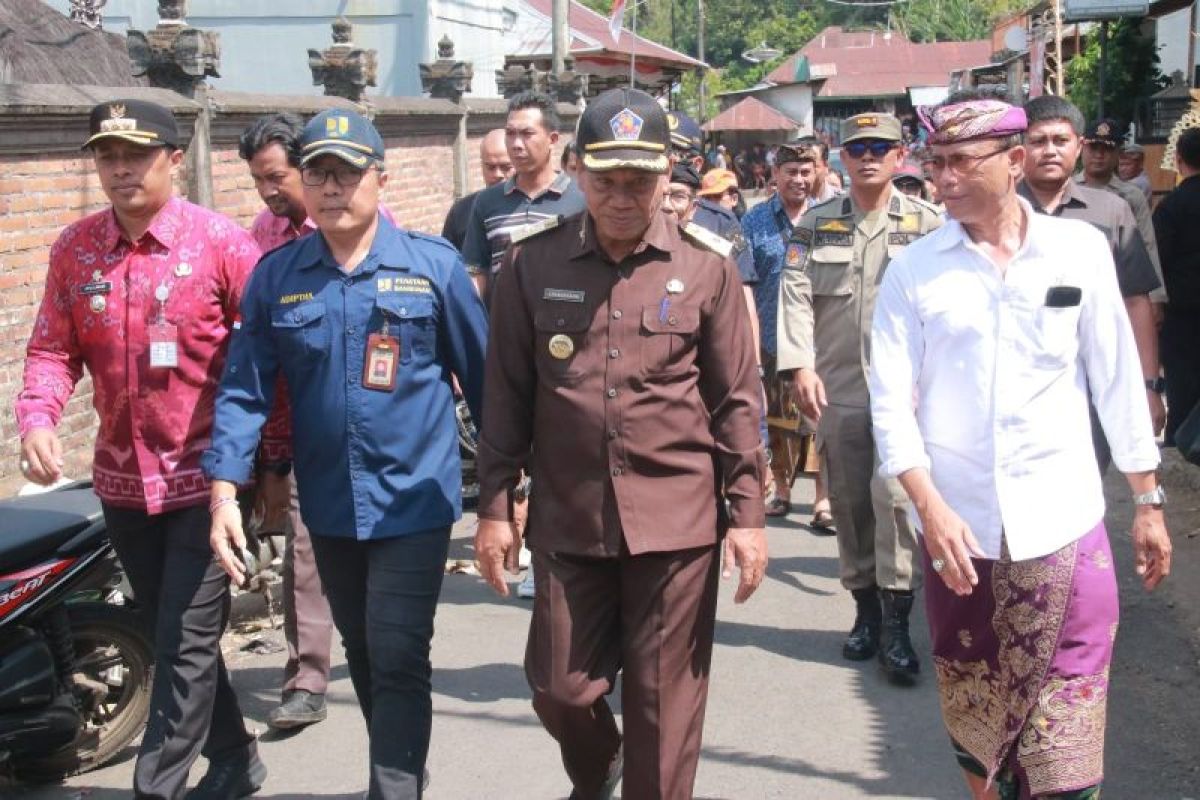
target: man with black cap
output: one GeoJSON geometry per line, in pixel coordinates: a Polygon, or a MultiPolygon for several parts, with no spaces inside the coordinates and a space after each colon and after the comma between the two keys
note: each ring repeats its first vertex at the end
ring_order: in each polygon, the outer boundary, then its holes
{"type": "Polygon", "coordinates": [[[640,91],[618,88],[589,103],[577,129],[586,212],[515,243],[506,255],[495,289],[479,462],[480,496],[476,549],[482,573],[501,596],[509,591],[503,574],[518,546],[511,521],[514,492],[524,468],[535,474],[527,532],[537,582],[525,665],[535,711],[560,748],[575,799],[610,798],[624,770],[623,797],[691,799],[700,746],[712,642],[722,538],[727,576],[736,563],[742,570],[735,602],[749,598],[761,580],[767,559],[761,498],[760,401],[753,341],[734,261],[687,234],[661,206],[667,181],[669,137],[666,114],[652,97],[640,91]],[[622,669],[624,739],[606,701],[622,669]]]}
{"type": "MultiPolygon", "coordinates": [[[[1083,169],[1075,178],[1077,182],[1092,188],[1110,191],[1125,200],[1132,209],[1139,233],[1143,240],[1159,281],[1163,283],[1156,236],[1148,201],[1140,188],[1119,178],[1117,174],[1121,150],[1124,140],[1120,123],[1110,118],[1102,118],[1092,122],[1085,131],[1083,138],[1083,169]]],[[[1157,305],[1156,316],[1161,317],[1161,305],[1168,301],[1164,284],[1151,293],[1151,300],[1157,305]]]]}
{"type": "Polygon", "coordinates": [[[139,609],[154,641],[156,668],[151,693],[149,718],[134,773],[135,797],[182,798],[191,766],[201,753],[210,761],[209,770],[189,798],[232,798],[254,793],[266,778],[223,663],[219,643],[229,610],[228,579],[214,563],[207,546],[208,484],[201,470],[200,454],[211,433],[214,398],[243,287],[260,254],[253,240],[230,220],[173,196],[173,181],[184,158],[175,117],[168,108],[134,99],[105,102],[92,109],[86,148],[93,154],[102,190],[112,205],[69,226],[52,246],[45,294],[28,346],[23,389],[15,403],[22,440],[22,472],[35,483],[50,484],[62,476],[62,449],[54,430],[85,367],[91,376],[99,425],[92,473],[111,539],[138,599],[139,609]]]}
{"type": "Polygon", "coordinates": [[[841,651],[846,660],[866,660],[876,655],[889,678],[905,684],[915,679],[920,666],[909,636],[909,615],[921,580],[915,536],[907,518],[905,496],[898,482],[877,476],[878,459],[873,442],[867,381],[870,370],[870,329],[877,289],[891,258],[941,224],[940,210],[925,201],[899,193],[890,182],[904,159],[900,120],[889,114],[869,113],[850,117],[841,123],[842,156],[851,175],[850,194],[810,208],[794,229],[784,257],[778,325],[778,370],[782,375],[794,370],[794,397],[805,415],[818,421],[818,434],[829,475],[829,492],[838,537],[841,583],[853,594],[857,609],[855,621],[841,651]]]}
{"type": "Polygon", "coordinates": [[[248,284],[241,309],[241,330],[233,341],[218,396],[212,443],[202,462],[213,482],[211,547],[222,567],[237,581],[245,570],[236,556],[245,539],[232,499],[253,468],[255,448],[281,373],[287,378],[293,418],[293,463],[303,519],[309,529],[319,575],[344,644],[352,681],[370,733],[370,797],[374,800],[420,798],[432,719],[429,651],[451,526],[461,514],[460,466],[450,373],[456,375],[474,417],[479,417],[486,332],[485,311],[456,251],[444,239],[397,229],[377,209],[386,180],[384,143],[372,124],[356,112],[336,108],[317,115],[307,124],[300,141],[305,205],[319,232],[268,253],[248,284]]]}

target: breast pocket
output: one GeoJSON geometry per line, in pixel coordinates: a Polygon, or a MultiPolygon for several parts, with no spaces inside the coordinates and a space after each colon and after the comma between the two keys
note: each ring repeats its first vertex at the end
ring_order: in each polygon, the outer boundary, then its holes
{"type": "Polygon", "coordinates": [[[1042,305],[1037,310],[1034,334],[1035,360],[1039,365],[1056,369],[1064,367],[1076,358],[1078,351],[1078,327],[1080,312],[1079,306],[1067,307],[1049,307],[1042,305]]]}
{"type": "Polygon", "coordinates": [[[813,296],[844,296],[853,294],[854,288],[851,265],[853,254],[851,248],[827,246],[814,249],[808,268],[813,296]]]}
{"type": "Polygon", "coordinates": [[[307,368],[327,358],[330,346],[330,333],[326,305],[321,301],[312,301],[298,305],[283,308],[275,312],[271,321],[272,330],[279,347],[281,359],[291,365],[307,368]]]}
{"type": "Polygon", "coordinates": [[[691,362],[690,354],[694,351],[700,325],[700,312],[697,306],[674,306],[665,310],[660,306],[644,306],[642,314],[642,365],[646,375],[676,374],[684,370],[691,362]]]}
{"type": "Polygon", "coordinates": [[[436,326],[434,300],[433,294],[415,293],[391,293],[378,295],[376,302],[378,319],[373,321],[372,333],[381,329],[384,321],[392,328],[392,333],[400,337],[401,365],[415,361],[422,363],[432,360],[436,352],[436,326]]]}
{"type": "Polygon", "coordinates": [[[579,379],[584,373],[584,358],[582,354],[587,345],[591,313],[584,307],[560,308],[550,308],[535,309],[534,322],[536,337],[536,362],[539,372],[558,382],[567,382],[579,379]]]}

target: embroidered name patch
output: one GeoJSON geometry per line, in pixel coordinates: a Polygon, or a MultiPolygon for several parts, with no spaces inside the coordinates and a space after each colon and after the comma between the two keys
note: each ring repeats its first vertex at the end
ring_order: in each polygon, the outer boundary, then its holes
{"type": "Polygon", "coordinates": [[[814,242],[815,246],[846,246],[848,247],[853,245],[853,235],[848,232],[823,231],[818,229],[815,235],[814,242]]]}
{"type": "Polygon", "coordinates": [[[585,292],[574,290],[549,288],[545,288],[543,292],[543,300],[583,304],[585,301],[585,292]]]}
{"type": "Polygon", "coordinates": [[[313,299],[314,296],[312,292],[305,292],[301,293],[296,293],[282,296],[278,301],[280,305],[284,305],[293,304],[313,299]]]}
{"type": "Polygon", "coordinates": [[[422,294],[433,293],[429,279],[417,277],[382,277],[377,279],[377,292],[384,292],[415,293],[422,294]]]}

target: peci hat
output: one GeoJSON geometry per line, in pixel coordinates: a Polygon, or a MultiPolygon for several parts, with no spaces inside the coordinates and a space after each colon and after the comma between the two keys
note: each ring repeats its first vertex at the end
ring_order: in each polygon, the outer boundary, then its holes
{"type": "Polygon", "coordinates": [[[1122,153],[1125,153],[1137,155],[1145,155],[1145,150],[1142,145],[1135,143],[1125,143],[1120,148],[1122,153]]]}
{"type": "Polygon", "coordinates": [[[869,139],[898,142],[902,140],[902,129],[899,119],[890,114],[872,112],[852,116],[842,121],[841,126],[841,141],[843,145],[856,140],[869,139]]]}
{"type": "Polygon", "coordinates": [[[698,194],[702,196],[721,196],[730,188],[739,189],[736,175],[733,171],[725,169],[714,169],[704,175],[698,194]]]}
{"type": "Polygon", "coordinates": [[[667,172],[669,167],[667,152],[670,142],[669,122],[666,113],[655,99],[646,93],[635,89],[621,88],[604,92],[589,104],[580,117],[576,139],[583,166],[590,171],[604,171],[622,168],[632,168],[661,174],[667,172]]]}
{"type": "Polygon", "coordinates": [[[149,147],[164,146],[178,150],[180,140],[176,118],[171,110],[158,104],[142,100],[122,99],[105,102],[94,107],[89,115],[89,137],[80,149],[90,149],[96,142],[104,139],[115,138],[149,147]]]}
{"type": "Polygon", "coordinates": [[[1124,138],[1124,129],[1117,120],[1110,118],[1101,118],[1090,123],[1087,127],[1083,138],[1085,142],[1097,144],[1118,148],[1122,146],[1124,138]]]}
{"type": "Polygon", "coordinates": [[[679,111],[670,111],[667,115],[671,147],[679,151],[700,153],[703,139],[702,131],[698,123],[689,116],[679,111]]]}
{"type": "Polygon", "coordinates": [[[359,113],[344,109],[330,109],[317,114],[305,127],[300,138],[301,167],[322,155],[335,155],[353,166],[365,169],[375,163],[383,163],[386,156],[384,142],[374,125],[359,113]]]}
{"type": "Polygon", "coordinates": [[[694,190],[698,190],[701,185],[701,179],[697,171],[690,164],[678,163],[672,169],[669,182],[673,184],[687,185],[694,190]]]}

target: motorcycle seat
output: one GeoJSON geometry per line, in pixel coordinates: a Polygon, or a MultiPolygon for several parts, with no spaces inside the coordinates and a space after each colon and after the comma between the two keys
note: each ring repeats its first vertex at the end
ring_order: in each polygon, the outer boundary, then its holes
{"type": "Polygon", "coordinates": [[[103,517],[99,502],[89,484],[76,488],[67,488],[37,495],[13,498],[0,501],[0,575],[26,569],[52,557],[58,549],[91,524],[103,517]]]}

